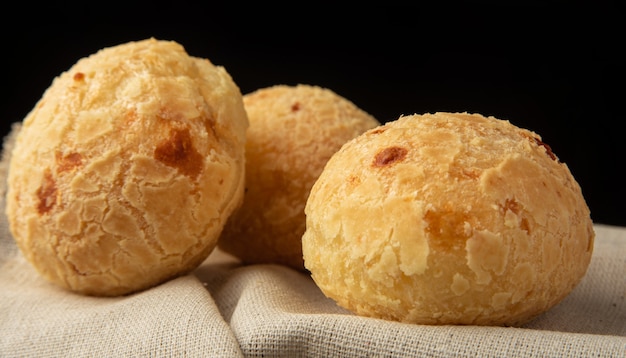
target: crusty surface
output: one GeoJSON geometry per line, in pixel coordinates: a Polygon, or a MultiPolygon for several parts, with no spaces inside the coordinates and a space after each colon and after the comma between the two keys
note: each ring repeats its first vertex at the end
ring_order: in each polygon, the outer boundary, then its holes
{"type": "Polygon", "coordinates": [[[15,240],[27,259],[49,280],[65,288],[84,294],[110,296],[126,294],[150,287],[191,270],[203,261],[214,248],[226,219],[243,198],[245,132],[249,124],[240,91],[224,68],[214,65],[208,60],[189,56],[180,44],[151,38],[106,48],[79,61],[55,79],[31,112],[24,119],[13,150],[8,174],[7,214],[15,240]]]}
{"type": "Polygon", "coordinates": [[[278,85],[260,89],[244,95],[244,103],[250,122],[246,145],[246,192],[243,205],[231,217],[219,242],[220,248],[238,257],[245,263],[270,263],[286,265],[299,270],[304,270],[301,239],[305,229],[304,207],[311,187],[321,172],[328,159],[348,140],[380,124],[377,120],[350,101],[329,89],[310,85],[299,84],[294,86],[278,85]]]}
{"type": "Polygon", "coordinates": [[[312,189],[306,206],[307,228],[302,240],[305,265],[322,291],[342,306],[360,315],[420,324],[521,325],[558,303],[574,288],[584,275],[590,261],[595,236],[589,211],[578,184],[568,169],[536,133],[514,126],[510,122],[477,114],[459,113],[435,113],[405,116],[369,131],[349,142],[332,157],[312,189]]]}

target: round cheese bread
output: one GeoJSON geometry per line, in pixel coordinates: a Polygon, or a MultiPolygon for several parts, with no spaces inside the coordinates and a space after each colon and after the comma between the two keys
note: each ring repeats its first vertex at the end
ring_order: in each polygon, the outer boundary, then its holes
{"type": "Polygon", "coordinates": [[[80,60],[56,78],[24,120],[11,155],[8,178],[7,211],[11,232],[24,255],[45,278],[67,289],[88,295],[111,296],[127,294],[148,288],[190,271],[202,262],[217,245],[217,240],[229,215],[243,200],[245,160],[245,134],[248,122],[240,90],[223,67],[213,65],[209,60],[190,56],[179,43],[151,38],[106,48],[80,60]]]}
{"type": "Polygon", "coordinates": [[[314,185],[306,204],[306,231],[302,240],[305,265],[322,291],[340,305],[360,315],[419,324],[463,324],[517,326],[527,322],[561,301],[582,279],[590,262],[595,236],[589,210],[578,184],[568,169],[536,133],[515,126],[508,121],[467,113],[436,113],[404,116],[349,141],[332,157],[314,185]]]}
{"type": "Polygon", "coordinates": [[[260,89],[244,96],[244,105],[249,116],[250,126],[247,134],[246,153],[246,192],[243,205],[231,217],[219,242],[220,248],[249,264],[280,264],[304,271],[301,238],[305,229],[304,207],[310,190],[329,158],[347,141],[366,131],[379,125],[377,120],[350,101],[329,89],[316,86],[300,84],[294,86],[278,85],[260,89]]]}

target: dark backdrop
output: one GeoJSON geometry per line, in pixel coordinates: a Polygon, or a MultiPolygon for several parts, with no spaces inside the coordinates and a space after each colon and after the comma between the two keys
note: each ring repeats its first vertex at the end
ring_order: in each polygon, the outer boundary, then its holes
{"type": "Polygon", "coordinates": [[[491,115],[537,132],[569,168],[581,186],[595,222],[626,226],[626,192],[623,175],[625,148],[622,134],[618,72],[624,62],[620,49],[624,44],[618,10],[606,5],[581,6],[557,2],[522,2],[505,5],[488,1],[469,1],[437,8],[418,6],[345,7],[316,3],[294,3],[284,7],[207,4],[179,1],[170,3],[136,5],[107,3],[58,7],[26,3],[4,11],[2,52],[3,56],[2,134],[8,133],[11,123],[22,120],[54,78],[81,58],[92,54],[101,48],[150,37],[178,41],[191,55],[208,58],[215,64],[224,66],[244,93],[275,84],[314,84],[332,89],[384,122],[396,119],[402,114],[442,111],[465,111],[491,115]]]}

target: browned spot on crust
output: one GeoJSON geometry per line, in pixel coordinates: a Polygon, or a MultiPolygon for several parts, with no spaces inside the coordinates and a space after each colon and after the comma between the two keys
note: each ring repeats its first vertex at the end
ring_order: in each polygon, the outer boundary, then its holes
{"type": "Polygon", "coordinates": [[[216,123],[215,119],[211,116],[210,115],[206,115],[202,118],[204,118],[203,122],[205,123],[205,128],[207,132],[207,134],[213,138],[218,138],[216,127],[216,123]]]}
{"type": "Polygon", "coordinates": [[[352,187],[354,187],[360,184],[361,182],[361,178],[355,175],[349,175],[347,178],[348,185],[352,187]]]}
{"type": "Polygon", "coordinates": [[[292,104],[291,109],[292,112],[295,112],[300,110],[300,106],[301,106],[299,102],[294,102],[296,103],[292,104]]]}
{"type": "Polygon", "coordinates": [[[65,172],[66,171],[70,171],[82,165],[82,156],[78,153],[74,152],[64,155],[60,152],[58,150],[55,154],[55,158],[57,163],[57,173],[65,172]]]}
{"type": "Polygon", "coordinates": [[[480,178],[481,172],[481,170],[474,168],[460,168],[456,169],[451,169],[450,174],[458,178],[463,179],[476,180],[480,178]]]}
{"type": "Polygon", "coordinates": [[[39,200],[37,210],[40,215],[46,214],[48,212],[52,209],[56,202],[56,195],[57,191],[56,184],[49,168],[44,171],[44,177],[41,185],[38,189],[36,193],[39,200]]]}
{"type": "Polygon", "coordinates": [[[373,129],[369,131],[369,134],[376,135],[376,134],[380,134],[386,131],[386,128],[384,126],[380,126],[378,127],[373,129]]]}
{"type": "Polygon", "coordinates": [[[516,200],[512,199],[506,199],[504,204],[500,206],[504,211],[508,210],[516,214],[519,214],[520,210],[520,206],[518,202],[516,200]]]}
{"type": "Polygon", "coordinates": [[[85,77],[84,73],[80,72],[76,72],[73,77],[74,81],[83,81],[85,77]]]}
{"type": "Polygon", "coordinates": [[[175,168],[184,175],[194,178],[199,174],[202,169],[202,155],[194,148],[191,138],[190,131],[187,129],[171,129],[169,138],[161,142],[155,149],[154,154],[155,159],[163,163],[168,166],[175,168]]]}
{"type": "Polygon", "coordinates": [[[522,217],[520,221],[520,229],[524,230],[526,233],[530,234],[530,227],[528,219],[524,217],[522,217]]]}
{"type": "Polygon", "coordinates": [[[558,159],[551,149],[551,147],[547,144],[543,142],[537,138],[534,138],[535,142],[539,145],[544,147],[546,150],[547,155],[553,160],[558,160],[558,159]]]}
{"type": "Polygon", "coordinates": [[[389,147],[382,150],[376,155],[372,164],[373,167],[381,167],[390,165],[396,162],[401,161],[406,157],[408,151],[404,148],[400,147],[389,147]]]}
{"type": "Polygon", "coordinates": [[[514,199],[506,199],[504,205],[500,206],[503,211],[506,212],[507,210],[510,211],[519,216],[521,216],[520,223],[520,228],[528,233],[530,232],[530,226],[527,218],[523,217],[520,213],[522,212],[520,204],[514,199]]]}
{"type": "Polygon", "coordinates": [[[135,109],[130,109],[125,112],[123,118],[123,127],[125,128],[129,128],[134,122],[138,120],[138,115],[135,109]]]}
{"type": "Polygon", "coordinates": [[[477,169],[469,168],[465,168],[462,170],[462,174],[466,177],[475,180],[479,178],[481,173],[481,171],[477,169]]]}
{"type": "Polygon", "coordinates": [[[429,243],[431,247],[440,249],[444,251],[457,250],[464,248],[468,237],[465,228],[465,223],[469,221],[470,217],[467,213],[455,211],[450,208],[443,208],[436,210],[429,210],[424,214],[424,219],[427,223],[426,230],[430,235],[429,243]]]}
{"type": "Polygon", "coordinates": [[[557,157],[553,152],[550,146],[542,141],[538,138],[533,136],[523,135],[523,136],[528,138],[533,141],[538,145],[544,147],[546,151],[546,154],[553,160],[558,161],[557,157]]]}

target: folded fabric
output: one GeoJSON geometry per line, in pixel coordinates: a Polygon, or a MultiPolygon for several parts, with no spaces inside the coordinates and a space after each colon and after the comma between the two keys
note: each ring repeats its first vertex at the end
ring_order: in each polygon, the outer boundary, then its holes
{"type": "Polygon", "coordinates": [[[333,356],[352,357],[375,356],[420,356],[439,357],[462,356],[499,357],[531,356],[554,357],[573,356],[616,357],[626,355],[626,281],[623,276],[626,271],[626,228],[597,225],[596,251],[588,272],[582,282],[564,301],[522,328],[463,326],[429,326],[405,324],[355,316],[340,308],[324,296],[308,275],[275,265],[240,266],[237,262],[211,264],[211,259],[194,274],[206,285],[246,356],[333,356]]]}

